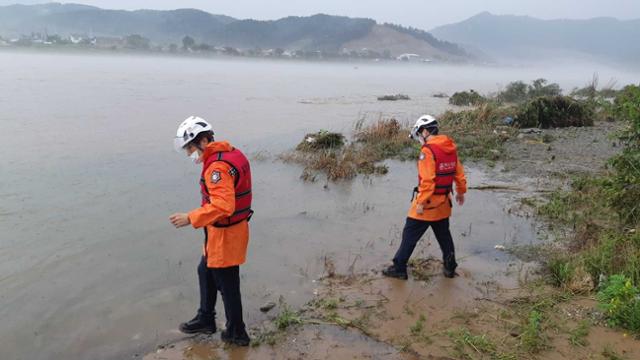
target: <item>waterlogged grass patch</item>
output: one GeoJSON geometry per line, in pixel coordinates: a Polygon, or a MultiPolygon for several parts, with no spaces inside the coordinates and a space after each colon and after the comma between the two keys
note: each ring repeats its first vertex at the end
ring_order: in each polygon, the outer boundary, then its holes
{"type": "Polygon", "coordinates": [[[298,325],[302,324],[303,322],[302,318],[299,313],[290,309],[290,307],[284,304],[281,311],[275,319],[274,322],[278,330],[285,330],[291,326],[298,325]]]}
{"type": "Polygon", "coordinates": [[[458,330],[448,332],[448,336],[454,344],[454,354],[457,359],[470,359],[483,358],[487,357],[492,359],[511,360],[515,360],[519,358],[516,355],[511,353],[507,353],[499,351],[495,343],[485,334],[480,335],[472,333],[469,329],[463,328],[458,330]]]}

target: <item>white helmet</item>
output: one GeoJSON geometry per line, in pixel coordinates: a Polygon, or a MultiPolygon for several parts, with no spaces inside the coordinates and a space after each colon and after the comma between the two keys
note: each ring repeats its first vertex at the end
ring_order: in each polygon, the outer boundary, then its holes
{"type": "Polygon", "coordinates": [[[199,134],[203,132],[212,131],[212,126],[208,122],[201,118],[196,116],[191,116],[185,120],[179,125],[174,142],[174,147],[176,151],[180,151],[188,144],[199,134]]]}
{"type": "Polygon", "coordinates": [[[412,138],[415,140],[420,140],[419,133],[422,128],[438,128],[438,123],[435,117],[431,115],[422,115],[416,122],[411,130],[410,134],[410,138],[412,138]]]}

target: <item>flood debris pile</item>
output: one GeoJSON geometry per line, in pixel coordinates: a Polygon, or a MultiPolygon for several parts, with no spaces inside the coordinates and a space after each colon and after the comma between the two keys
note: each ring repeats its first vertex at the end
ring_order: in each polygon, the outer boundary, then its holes
{"type": "Polygon", "coordinates": [[[394,95],[385,95],[377,97],[377,100],[380,101],[393,101],[406,100],[410,100],[410,98],[408,95],[404,94],[396,94],[394,95]]]}
{"type": "Polygon", "coordinates": [[[474,90],[472,89],[468,91],[457,92],[452,95],[449,99],[449,103],[452,105],[461,106],[469,106],[480,105],[487,102],[487,99],[474,90]]]}
{"type": "Polygon", "coordinates": [[[296,150],[306,152],[311,152],[321,150],[327,150],[338,149],[342,147],[345,143],[345,137],[339,133],[331,132],[324,130],[318,131],[320,132],[305,135],[304,140],[297,145],[296,150]]]}
{"type": "Polygon", "coordinates": [[[615,99],[613,109],[617,119],[624,122],[626,127],[617,135],[624,147],[622,151],[611,159],[605,173],[598,176],[584,175],[575,176],[568,190],[557,190],[550,195],[546,202],[536,205],[538,214],[548,220],[550,228],[557,230],[563,251],[553,250],[545,266],[552,284],[570,294],[579,293],[596,293],[602,310],[610,326],[628,329],[640,337],[640,205],[640,126],[640,86],[631,85],[624,88],[615,99]]]}
{"type": "Polygon", "coordinates": [[[345,141],[344,135],[325,131],[306,135],[295,151],[283,154],[279,157],[282,161],[302,164],[304,168],[301,178],[306,181],[316,181],[319,175],[324,174],[329,181],[335,181],[343,179],[351,179],[359,174],[370,175],[380,175],[388,173],[388,167],[381,162],[387,159],[393,158],[403,160],[416,159],[419,149],[415,143],[408,138],[408,126],[400,124],[396,119],[382,119],[367,125],[363,120],[356,123],[351,141],[345,141]]]}

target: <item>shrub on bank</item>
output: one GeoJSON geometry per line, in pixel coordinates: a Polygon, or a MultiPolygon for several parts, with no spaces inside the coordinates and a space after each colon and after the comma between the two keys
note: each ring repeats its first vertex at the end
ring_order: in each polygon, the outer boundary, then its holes
{"type": "Polygon", "coordinates": [[[468,106],[479,105],[487,102],[487,99],[472,89],[468,91],[456,92],[449,98],[449,102],[451,105],[462,106],[468,106]]]}
{"type": "Polygon", "coordinates": [[[605,281],[597,295],[600,306],[606,312],[610,326],[619,327],[628,329],[636,333],[640,333],[640,289],[632,284],[632,280],[622,275],[612,275],[605,281]]]}
{"type": "Polygon", "coordinates": [[[566,96],[546,96],[536,98],[521,107],[516,118],[516,124],[522,127],[530,127],[547,128],[593,126],[594,120],[594,110],[587,104],[566,96]]]}
{"type": "Polygon", "coordinates": [[[557,96],[561,94],[561,89],[559,85],[555,83],[548,84],[546,79],[536,79],[531,84],[527,84],[522,81],[517,81],[509,83],[504,90],[498,93],[495,98],[500,102],[515,103],[520,103],[541,96],[557,96]]]}

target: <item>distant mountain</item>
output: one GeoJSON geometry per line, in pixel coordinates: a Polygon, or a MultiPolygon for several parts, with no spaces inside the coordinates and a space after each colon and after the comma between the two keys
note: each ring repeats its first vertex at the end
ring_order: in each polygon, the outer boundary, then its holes
{"type": "Polygon", "coordinates": [[[585,20],[542,20],[525,16],[495,15],[485,12],[458,23],[438,27],[430,31],[435,37],[463,45],[468,49],[480,49],[497,60],[508,58],[540,60],[564,56],[578,56],[636,64],[640,64],[640,20],[621,21],[613,18],[596,18],[585,20]]]}
{"type": "Polygon", "coordinates": [[[131,11],[102,9],[83,5],[50,3],[38,5],[20,5],[0,6],[0,35],[7,37],[16,37],[34,32],[63,35],[79,34],[119,37],[137,33],[159,44],[180,43],[184,36],[189,35],[197,41],[218,46],[230,46],[244,48],[281,48],[289,50],[311,50],[340,51],[344,49],[359,51],[374,51],[395,56],[406,53],[414,53],[422,57],[446,60],[464,61],[468,56],[460,47],[437,39],[424,31],[386,24],[381,26],[371,19],[353,18],[320,14],[308,17],[288,17],[271,21],[241,20],[222,15],[215,15],[195,9],[184,9],[168,11],[144,10],[131,11]]]}
{"type": "Polygon", "coordinates": [[[54,34],[66,35],[75,33],[108,36],[122,36],[137,33],[157,41],[177,41],[187,34],[196,37],[205,37],[222,29],[228,24],[237,20],[230,17],[219,15],[213,15],[199,10],[185,9],[170,11],[141,10],[137,11],[107,10],[85,5],[51,3],[39,5],[12,5],[0,8],[0,33],[5,35],[16,36],[33,32],[46,32],[54,34]]]}

